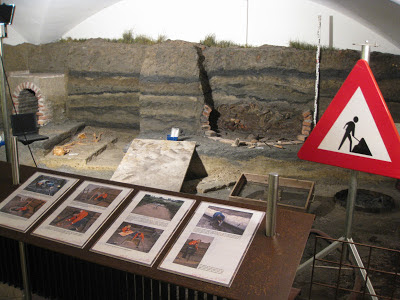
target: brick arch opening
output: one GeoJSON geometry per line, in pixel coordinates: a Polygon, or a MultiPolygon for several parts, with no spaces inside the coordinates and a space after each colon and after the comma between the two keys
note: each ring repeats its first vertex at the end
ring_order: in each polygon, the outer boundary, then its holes
{"type": "MultiPolygon", "coordinates": [[[[37,117],[38,121],[38,125],[42,126],[47,124],[51,120],[51,116],[50,111],[45,98],[37,85],[31,82],[23,82],[16,87],[13,94],[13,100],[15,107],[16,113],[36,112],[37,117]],[[35,110],[34,104],[31,103],[36,103],[33,98],[37,99],[37,109],[35,110]]],[[[15,113],[14,108],[13,111],[15,113]]]]}
{"type": "Polygon", "coordinates": [[[29,89],[23,89],[19,94],[18,114],[19,113],[37,113],[38,111],[38,100],[35,95],[35,94],[36,93],[29,89]]]}

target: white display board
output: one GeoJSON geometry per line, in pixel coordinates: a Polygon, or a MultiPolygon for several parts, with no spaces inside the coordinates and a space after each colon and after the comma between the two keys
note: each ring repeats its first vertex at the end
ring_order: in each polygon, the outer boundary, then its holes
{"type": "Polygon", "coordinates": [[[0,203],[0,226],[8,227],[14,229],[25,232],[59,199],[75,184],[78,182],[78,179],[39,172],[36,172],[16,190],[3,201],[0,203]]]}
{"type": "Polygon", "coordinates": [[[230,286],[232,282],[263,218],[264,212],[206,202],[200,204],[192,218],[166,257],[160,265],[159,269],[183,275],[197,279],[226,286],[230,286]]]}
{"type": "Polygon", "coordinates": [[[132,262],[151,266],[170,238],[193,205],[195,201],[190,199],[179,197],[141,191],[134,197],[132,201],[124,211],[96,243],[90,250],[103,254],[115,257],[132,262]]]}
{"type": "Polygon", "coordinates": [[[132,191],[132,189],[90,181],[85,181],[46,219],[32,234],[40,236],[45,238],[79,247],[83,247],[109,217],[112,213],[132,191]]]}

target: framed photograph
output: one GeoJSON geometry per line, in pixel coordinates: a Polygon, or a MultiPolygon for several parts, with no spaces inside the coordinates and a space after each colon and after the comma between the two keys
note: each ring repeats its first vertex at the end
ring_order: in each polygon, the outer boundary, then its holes
{"type": "Polygon", "coordinates": [[[112,225],[94,245],[91,250],[103,254],[136,263],[151,266],[185,216],[193,205],[195,201],[191,199],[143,191],[140,191],[112,225]]]}
{"type": "Polygon", "coordinates": [[[78,182],[78,179],[39,172],[37,172],[33,175],[9,196],[0,203],[0,226],[8,227],[14,229],[25,232],[59,199],[74,185],[78,182]]]}
{"type": "Polygon", "coordinates": [[[38,173],[33,180],[29,181],[27,185],[22,190],[33,193],[37,195],[43,195],[58,198],[60,194],[64,193],[64,188],[68,182],[68,179],[66,178],[53,175],[40,173],[38,173]]]}
{"type": "Polygon", "coordinates": [[[178,255],[174,259],[173,263],[185,266],[196,269],[207,252],[210,246],[214,239],[214,237],[207,236],[201,234],[191,233],[180,250],[178,255]]]}
{"type": "Polygon", "coordinates": [[[202,202],[197,209],[192,218],[184,230],[159,267],[159,269],[205,281],[229,287],[233,280],[261,222],[265,212],[206,202],[202,202]]]}
{"type": "Polygon", "coordinates": [[[132,189],[89,181],[84,181],[67,200],[54,211],[33,233],[35,235],[83,248],[85,245],[112,213],[132,191],[132,189]]]}

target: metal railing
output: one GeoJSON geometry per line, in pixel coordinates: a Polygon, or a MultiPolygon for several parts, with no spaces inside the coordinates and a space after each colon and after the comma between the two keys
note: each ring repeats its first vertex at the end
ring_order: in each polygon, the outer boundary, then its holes
{"type": "Polygon", "coordinates": [[[316,236],[314,246],[314,258],[311,276],[309,299],[313,299],[313,289],[315,290],[317,285],[325,290],[326,299],[342,299],[345,297],[348,299],[400,299],[400,251],[382,247],[374,246],[342,240],[333,239],[325,237],[316,236]],[[338,251],[323,258],[317,257],[317,245],[321,243],[321,239],[331,243],[339,243],[338,251]],[[360,254],[359,258],[364,266],[360,267],[358,262],[351,255],[347,256],[345,249],[351,249],[357,247],[360,254]],[[368,284],[374,282],[374,294],[369,291],[368,284]]]}

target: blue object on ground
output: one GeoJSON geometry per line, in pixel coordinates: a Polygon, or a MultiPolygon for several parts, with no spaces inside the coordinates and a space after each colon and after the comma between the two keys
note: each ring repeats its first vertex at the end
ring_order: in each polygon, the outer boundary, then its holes
{"type": "Polygon", "coordinates": [[[4,141],[0,141],[0,147],[6,144],[5,143],[4,141]]]}
{"type": "Polygon", "coordinates": [[[171,135],[167,135],[167,140],[177,141],[178,139],[178,137],[171,137],[171,135]]]}

